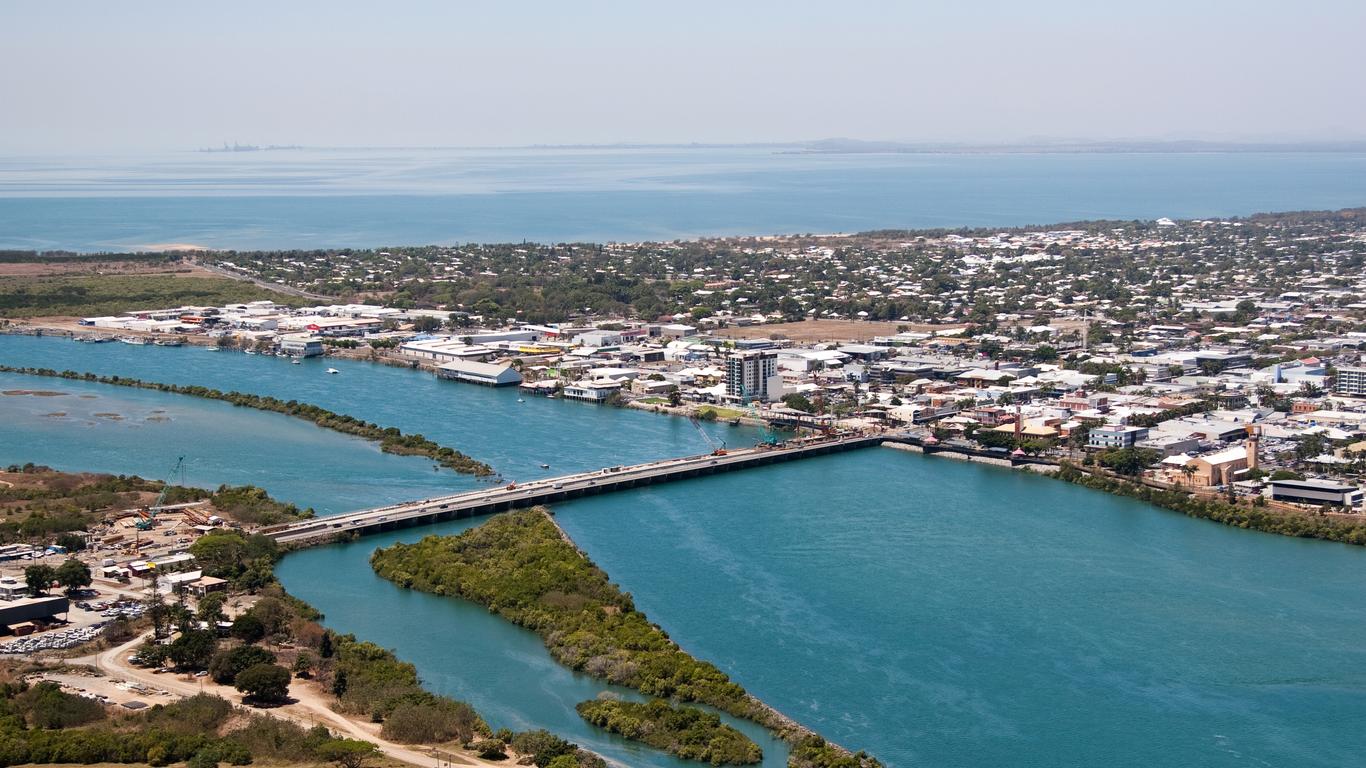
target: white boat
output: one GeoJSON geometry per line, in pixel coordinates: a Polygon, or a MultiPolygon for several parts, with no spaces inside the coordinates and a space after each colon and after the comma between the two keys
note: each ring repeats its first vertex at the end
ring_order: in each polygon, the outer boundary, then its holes
{"type": "Polygon", "coordinates": [[[127,336],[123,337],[120,337],[119,341],[126,344],[135,345],[146,345],[150,343],[148,339],[144,337],[138,337],[127,336]]]}
{"type": "Polygon", "coordinates": [[[327,374],[338,374],[341,372],[340,371],[334,368],[328,368],[326,371],[327,374]]]}
{"type": "Polygon", "coordinates": [[[524,403],[525,401],[524,399],[519,397],[517,400],[518,403],[524,403]]]}
{"type": "Polygon", "coordinates": [[[294,365],[300,365],[301,361],[297,359],[294,359],[290,362],[294,365]]]}

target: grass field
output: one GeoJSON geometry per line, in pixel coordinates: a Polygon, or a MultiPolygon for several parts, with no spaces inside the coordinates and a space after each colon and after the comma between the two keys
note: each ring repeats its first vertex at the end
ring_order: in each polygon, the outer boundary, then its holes
{"type": "Polygon", "coordinates": [[[0,317],[15,318],[54,316],[87,316],[108,315],[130,310],[191,305],[213,305],[260,300],[271,300],[290,305],[302,305],[306,300],[261,288],[248,282],[219,277],[207,277],[192,273],[175,275],[6,276],[0,283],[0,317]]]}

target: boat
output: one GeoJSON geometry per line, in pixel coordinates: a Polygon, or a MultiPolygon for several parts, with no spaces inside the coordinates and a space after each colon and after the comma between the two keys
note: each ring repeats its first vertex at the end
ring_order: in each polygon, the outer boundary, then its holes
{"type": "Polygon", "coordinates": [[[526,401],[522,398],[520,397],[516,399],[518,403],[523,403],[526,401]]]}
{"type": "Polygon", "coordinates": [[[550,465],[546,463],[541,463],[540,466],[543,469],[549,469],[550,465]]]}
{"type": "Polygon", "coordinates": [[[325,370],[327,374],[338,374],[341,372],[337,369],[333,368],[329,368],[325,370]]]}
{"type": "Polygon", "coordinates": [[[143,337],[124,336],[118,339],[123,343],[133,345],[146,345],[150,343],[147,338],[143,337]]]}
{"type": "Polygon", "coordinates": [[[170,347],[178,347],[183,345],[183,340],[174,338],[169,339],[157,339],[154,343],[159,346],[170,347]]]}
{"type": "Polygon", "coordinates": [[[302,362],[298,359],[293,359],[292,361],[291,359],[291,364],[296,365],[300,365],[302,362]]]}

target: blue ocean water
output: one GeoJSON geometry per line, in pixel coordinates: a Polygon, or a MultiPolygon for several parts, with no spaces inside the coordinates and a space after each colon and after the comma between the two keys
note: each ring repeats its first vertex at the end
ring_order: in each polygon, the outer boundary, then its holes
{"type": "Polygon", "coordinates": [[[183,153],[149,157],[0,157],[0,248],[114,250],[178,242],[225,249],[347,247],[471,242],[664,240],[712,235],[851,232],[882,228],[1013,226],[1106,218],[1205,217],[1366,205],[1366,153],[1013,154],[794,154],[763,147],[674,149],[304,150],[219,154],[183,153]]]}
{"type": "MultiPolygon", "coordinates": [[[[1044,478],[884,449],[867,450],[565,503],[555,510],[562,527],[685,648],[716,663],[758,696],[843,744],[868,749],[891,766],[1354,766],[1366,750],[1366,549],[1237,530],[1044,478]]],[[[62,340],[0,336],[0,361],[244,389],[309,401],[437,437],[521,478],[554,446],[556,471],[701,450],[701,441],[682,420],[571,403],[531,401],[406,370],[339,362],[340,377],[266,358],[198,350],[76,344],[62,340]]],[[[189,480],[214,483],[246,477],[293,501],[332,511],[473,483],[413,458],[383,457],[367,445],[299,422],[169,395],[26,377],[6,378],[0,388],[67,390],[61,397],[0,396],[0,463],[38,459],[61,467],[153,474],[166,465],[168,433],[147,427],[185,422],[190,451],[224,458],[198,464],[189,480]],[[55,403],[83,393],[98,396],[80,410],[55,403]],[[299,474],[283,454],[306,457],[309,474],[299,474]],[[157,410],[172,421],[132,426],[157,410]],[[96,411],[123,413],[122,421],[94,418],[96,411]]],[[[678,761],[616,741],[579,723],[571,705],[603,687],[555,666],[535,639],[473,606],[399,589],[373,576],[366,559],[376,545],[472,525],[468,520],[290,554],[278,570],[289,590],[322,609],[330,626],[375,640],[414,662],[433,688],[470,700],[497,725],[550,727],[629,765],[682,768],[678,761]]],[[[781,748],[768,743],[769,759],[781,762],[781,748]]],[[[730,429],[735,444],[754,435],[730,429]]]]}

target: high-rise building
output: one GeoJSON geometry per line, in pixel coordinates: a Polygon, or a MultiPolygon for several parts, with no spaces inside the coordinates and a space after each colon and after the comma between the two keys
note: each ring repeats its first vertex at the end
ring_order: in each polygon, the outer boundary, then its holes
{"type": "Polygon", "coordinates": [[[1356,397],[1366,397],[1366,367],[1341,366],[1336,369],[1336,380],[1334,391],[1340,395],[1356,397]]]}
{"type": "Polygon", "coordinates": [[[765,350],[734,351],[726,360],[726,395],[745,402],[755,400],[766,401],[770,400],[771,384],[770,380],[776,376],[776,352],[765,350]]]}

